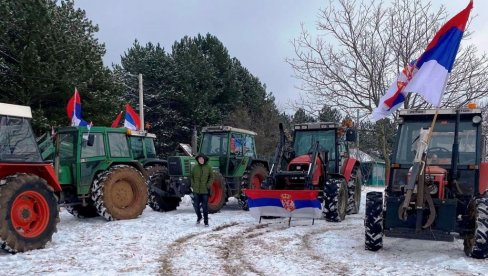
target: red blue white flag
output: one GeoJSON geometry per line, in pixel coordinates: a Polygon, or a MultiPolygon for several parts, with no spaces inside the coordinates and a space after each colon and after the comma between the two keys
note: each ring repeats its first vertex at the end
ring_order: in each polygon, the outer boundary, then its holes
{"type": "Polygon", "coordinates": [[[74,94],[70,99],[68,102],[67,107],[66,109],[68,118],[71,120],[71,126],[90,126],[87,122],[82,119],[81,112],[81,102],[79,94],[77,89],[75,88],[74,94]]]}
{"type": "Polygon", "coordinates": [[[141,129],[141,121],[139,116],[129,104],[126,104],[126,109],[125,116],[124,127],[128,128],[129,129],[136,130],[141,129]]]}
{"type": "Polygon", "coordinates": [[[442,97],[457,54],[464,31],[474,2],[471,0],[467,7],[457,14],[441,27],[427,47],[425,51],[415,63],[412,74],[411,79],[407,79],[407,84],[390,94],[391,88],[397,84],[392,85],[384,97],[381,98],[378,107],[373,113],[373,119],[377,120],[387,116],[399,107],[399,103],[403,102],[407,93],[411,92],[419,94],[423,97],[425,101],[436,107],[440,106],[442,97]]]}
{"type": "Polygon", "coordinates": [[[316,190],[245,190],[244,192],[247,197],[250,214],[258,219],[263,216],[291,217],[312,218],[321,218],[322,214],[321,209],[321,205],[317,197],[319,192],[316,190]]]}

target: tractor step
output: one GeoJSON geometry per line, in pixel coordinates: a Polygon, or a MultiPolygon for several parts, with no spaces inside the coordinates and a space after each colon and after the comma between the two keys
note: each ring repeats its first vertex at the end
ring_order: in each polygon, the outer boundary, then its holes
{"type": "Polygon", "coordinates": [[[385,229],[384,232],[385,236],[397,238],[404,238],[424,240],[447,241],[451,242],[454,241],[454,236],[448,233],[436,230],[423,230],[417,233],[415,229],[407,228],[395,228],[388,230],[385,229]]]}

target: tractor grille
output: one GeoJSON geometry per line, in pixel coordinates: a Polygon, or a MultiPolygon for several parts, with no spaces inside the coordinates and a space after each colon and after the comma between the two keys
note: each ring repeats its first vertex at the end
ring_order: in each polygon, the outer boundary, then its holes
{"type": "Polygon", "coordinates": [[[186,159],[185,161],[184,159],[184,171],[188,173],[190,173],[190,168],[191,170],[190,164],[190,160],[186,159]]]}
{"type": "Polygon", "coordinates": [[[170,176],[178,176],[182,175],[182,170],[181,159],[178,157],[169,157],[168,160],[168,172],[170,176]]]}

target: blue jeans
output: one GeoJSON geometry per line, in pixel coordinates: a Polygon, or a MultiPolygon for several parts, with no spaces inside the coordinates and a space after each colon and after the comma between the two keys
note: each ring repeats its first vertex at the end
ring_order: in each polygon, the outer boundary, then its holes
{"type": "Polygon", "coordinates": [[[203,211],[203,215],[204,223],[208,225],[208,194],[200,194],[194,193],[194,207],[197,217],[198,221],[202,219],[201,208],[203,211]]]}

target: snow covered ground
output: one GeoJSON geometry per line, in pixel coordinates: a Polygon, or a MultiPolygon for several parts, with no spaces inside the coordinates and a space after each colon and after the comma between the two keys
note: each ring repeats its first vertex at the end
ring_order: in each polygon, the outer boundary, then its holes
{"type": "Polygon", "coordinates": [[[184,200],[176,212],[158,213],[148,207],[140,218],[128,221],[106,222],[103,218],[77,219],[62,209],[57,232],[45,249],[12,255],[0,252],[1,275],[47,274],[52,275],[207,275],[303,275],[311,274],[338,275],[488,275],[488,260],[477,260],[465,257],[461,240],[452,243],[385,238],[384,249],[377,252],[364,251],[364,229],[363,224],[365,193],[373,188],[367,188],[363,193],[362,208],[360,214],[348,216],[342,223],[330,223],[318,219],[313,226],[311,220],[299,219],[293,220],[289,228],[287,219],[264,220],[260,224],[246,212],[239,210],[236,202],[232,201],[219,213],[210,216],[210,228],[195,224],[196,219],[188,197],[184,200]]]}

